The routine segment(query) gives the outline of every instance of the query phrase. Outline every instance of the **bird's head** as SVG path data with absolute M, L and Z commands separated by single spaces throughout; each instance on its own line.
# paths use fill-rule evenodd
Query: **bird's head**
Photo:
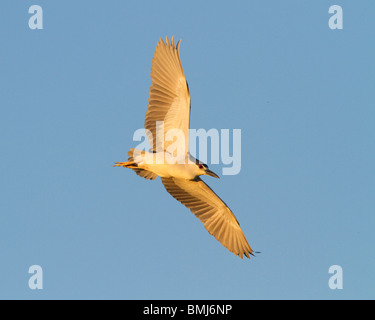
M 203 163 L 197 163 L 198 170 L 198 174 L 201 175 L 208 175 L 217 178 L 219 178 L 219 176 L 215 173 L 209 169 L 207 165 Z

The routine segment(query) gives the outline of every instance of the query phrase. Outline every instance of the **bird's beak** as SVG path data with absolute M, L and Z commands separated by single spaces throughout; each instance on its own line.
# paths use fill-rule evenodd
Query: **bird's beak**
M 220 178 L 217 174 L 212 171 L 208 169 L 206 169 L 206 175 L 207 175 L 220 179 Z

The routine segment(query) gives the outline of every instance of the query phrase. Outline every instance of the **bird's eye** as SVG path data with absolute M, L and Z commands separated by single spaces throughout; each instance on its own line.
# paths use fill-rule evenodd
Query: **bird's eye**
M 203 165 L 199 165 L 199 168 L 202 169 L 205 167 Z

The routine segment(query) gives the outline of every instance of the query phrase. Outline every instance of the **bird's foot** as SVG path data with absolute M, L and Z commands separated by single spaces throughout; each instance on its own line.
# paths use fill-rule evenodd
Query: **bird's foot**
M 129 164 L 126 162 L 117 162 L 112 166 L 117 167 L 126 167 L 126 164 Z
M 114 165 L 114 167 L 124 167 L 132 169 L 134 168 L 138 168 L 137 164 L 132 161 L 127 161 L 129 162 L 116 162 Z

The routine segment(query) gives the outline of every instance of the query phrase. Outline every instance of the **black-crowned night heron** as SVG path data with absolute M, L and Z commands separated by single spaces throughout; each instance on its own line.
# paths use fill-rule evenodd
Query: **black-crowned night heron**
M 133 149 L 128 152 L 129 158 L 127 162 L 117 162 L 115 166 L 127 167 L 135 171 L 138 175 L 147 179 L 153 180 L 160 176 L 164 186 L 170 194 L 188 208 L 198 217 L 208 231 L 212 235 L 224 246 L 236 255 L 250 258 L 249 254 L 253 255 L 253 251 L 247 241 L 235 216 L 229 208 L 199 176 L 207 175 L 219 178 L 215 173 L 209 170 L 208 166 L 191 156 L 187 149 L 189 145 L 190 95 L 188 85 L 185 78 L 179 55 L 180 40 L 176 45 L 172 36 L 171 43 L 167 37 L 165 43 L 161 38 L 157 45 L 152 62 L 151 73 L 152 82 L 145 120 L 145 128 L 151 148 L 150 152 Z M 171 132 L 182 133 L 178 142 L 173 139 L 164 139 Z M 173 149 L 178 152 L 169 152 L 171 145 L 177 143 L 177 147 Z

